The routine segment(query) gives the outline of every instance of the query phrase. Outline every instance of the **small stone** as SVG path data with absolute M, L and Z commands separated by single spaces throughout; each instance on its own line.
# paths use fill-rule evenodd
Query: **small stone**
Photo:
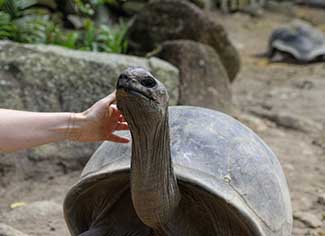
M 303 223 L 307 226 L 311 228 L 317 228 L 321 226 L 322 224 L 321 220 L 311 213 L 305 212 L 298 212 L 294 213 L 294 219 L 295 219 L 302 222 Z
M 321 194 L 319 197 L 318 195 L 317 202 L 318 203 L 325 206 L 325 193 Z

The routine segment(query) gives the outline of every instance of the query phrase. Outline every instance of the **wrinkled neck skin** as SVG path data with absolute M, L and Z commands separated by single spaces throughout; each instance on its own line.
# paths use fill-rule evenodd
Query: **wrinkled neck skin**
M 144 223 L 155 231 L 155 235 L 165 235 L 164 230 L 174 213 L 178 205 L 180 199 L 180 195 L 175 175 L 173 169 L 170 150 L 170 141 L 168 119 L 168 113 L 167 109 L 163 119 L 156 120 L 153 118 L 144 120 L 136 126 L 129 123 L 133 141 L 132 146 L 131 177 L 131 188 L 133 204 L 138 216 Z

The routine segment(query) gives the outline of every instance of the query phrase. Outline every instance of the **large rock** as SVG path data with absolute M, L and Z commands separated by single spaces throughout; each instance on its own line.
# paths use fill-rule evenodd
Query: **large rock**
M 0 107 L 7 108 L 26 109 L 34 111 L 81 111 L 87 108 L 98 99 L 107 95 L 114 90 L 119 73 L 130 66 L 140 66 L 149 70 L 161 80 L 166 86 L 170 94 L 171 104 L 176 104 L 178 97 L 178 72 L 176 68 L 165 62 L 156 58 L 148 59 L 124 55 L 100 53 L 75 51 L 53 46 L 23 45 L 4 41 L 6 42 L 0 42 Z
M 136 53 L 140 55 L 143 55 L 153 50 L 163 42 L 168 40 L 187 39 L 207 44 L 214 48 L 220 56 L 222 62 L 225 67 L 231 81 L 234 79 L 240 67 L 240 59 L 237 51 L 229 40 L 223 27 L 207 16 L 207 14 L 193 4 L 183 0 L 162 0 L 158 1 L 154 1 L 147 5 L 136 17 L 129 30 L 129 41 L 131 49 Z
M 0 108 L 19 109 L 33 111 L 46 111 L 50 112 L 69 111 L 79 112 L 84 110 L 101 98 L 107 95 L 114 90 L 116 81 L 120 72 L 130 66 L 140 66 L 149 70 L 166 85 L 170 95 L 170 104 L 176 104 L 178 100 L 178 92 L 179 74 L 177 69 L 168 63 L 156 58 L 147 59 L 131 56 L 112 54 L 76 51 L 54 46 L 41 46 L 19 44 L 6 41 L 0 41 Z M 85 162 L 95 149 L 97 145 L 93 144 L 74 144 L 61 143 L 59 144 L 52 144 L 18 154 L 29 158 L 32 161 L 38 160 L 51 159 L 57 160 L 62 168 L 77 168 Z M 14 162 L 13 158 L 8 157 L 12 155 L 5 155 L 9 158 L 1 158 L 0 162 Z M 36 170 L 32 169 L 31 174 Z
M 175 65 L 177 65 L 180 71 L 180 94 L 179 103 L 183 105 L 191 105 L 205 107 L 229 113 L 231 109 L 231 105 L 232 101 L 229 80 L 228 76 L 219 57 L 213 48 L 207 45 L 187 40 L 177 40 L 173 41 L 167 41 L 161 45 L 161 50 L 158 55 L 164 59 Z
M 150 0 L 130 0 L 126 1 L 122 1 L 117 4 L 114 2 L 109 3 L 111 8 L 113 8 L 123 12 L 129 15 L 132 15 L 137 14 L 143 10 L 143 9 Z M 214 4 L 213 0 L 186 0 L 192 3 L 201 8 L 208 9 L 212 9 Z

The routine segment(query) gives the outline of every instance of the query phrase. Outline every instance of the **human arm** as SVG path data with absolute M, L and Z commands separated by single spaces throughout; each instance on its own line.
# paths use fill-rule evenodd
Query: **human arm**
M 128 127 L 123 117 L 114 104 L 115 98 L 115 92 L 108 96 L 100 100 L 87 110 L 80 113 L 54 113 L 32 112 L 10 110 L 4 109 L 0 109 L 0 152 L 10 152 L 32 147 L 53 142 L 57 142 L 67 140 L 84 142 L 101 141 L 106 140 L 124 143 L 130 141 L 126 138 L 118 136 L 112 133 L 117 130 L 126 130 Z

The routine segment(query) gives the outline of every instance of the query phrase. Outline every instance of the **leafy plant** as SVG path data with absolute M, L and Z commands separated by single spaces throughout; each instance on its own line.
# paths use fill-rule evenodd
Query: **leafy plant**
M 74 0 L 75 6 L 76 6 L 76 10 L 80 12 L 81 13 L 88 15 L 92 15 L 94 14 L 94 10 L 92 5 L 88 2 L 84 2 L 83 0 Z
M 16 32 L 16 28 L 14 24 L 12 24 L 10 16 L 8 13 L 2 12 L 0 10 L 0 39 L 8 39 L 13 38 Z
M 32 10 L 31 7 L 37 3 L 35 0 L 4 0 L 1 5 L 0 12 L 0 39 L 9 39 L 20 42 L 29 43 L 46 43 L 47 39 L 47 30 L 50 24 L 48 15 L 34 14 L 37 9 Z
M 52 43 L 58 45 L 73 49 L 79 49 L 77 45 L 77 44 L 79 37 L 79 33 L 77 32 L 69 32 L 64 34 L 58 33 L 54 34 L 55 39 L 51 41 Z
M 125 36 L 127 31 L 127 24 L 124 22 L 119 22 L 118 26 L 112 27 L 108 27 L 105 25 L 101 25 L 97 28 L 92 21 L 88 20 L 85 21 L 85 32 L 80 36 L 83 37 L 83 45 L 79 48 L 82 50 L 100 51 L 107 52 L 122 53 L 126 52 L 127 48 L 127 40 L 125 40 Z
M 52 23 L 48 21 L 48 17 L 44 17 L 31 15 L 32 16 L 26 16 L 20 19 L 15 20 L 15 24 L 17 28 L 16 39 L 16 41 L 26 43 L 39 43 L 46 44 L 48 41 L 48 30 L 50 26 L 51 28 Z
M 3 0 L 1 6 L 1 10 L 2 10 L 7 13 L 13 18 L 17 18 L 23 15 L 24 15 L 24 11 L 30 7 L 36 4 L 38 2 L 35 0 Z

